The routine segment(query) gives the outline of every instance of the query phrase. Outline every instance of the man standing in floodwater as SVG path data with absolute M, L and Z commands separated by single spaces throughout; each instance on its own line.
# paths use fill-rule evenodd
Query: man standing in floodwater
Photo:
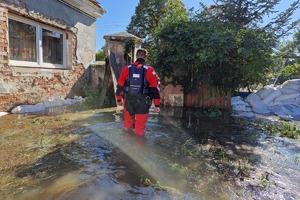
M 144 136 L 145 132 L 146 124 L 149 114 L 149 110 L 152 104 L 152 99 L 155 105 L 154 112 L 160 112 L 160 96 L 158 86 L 158 78 L 153 67 L 146 65 L 147 53 L 146 49 L 141 48 L 137 50 L 136 57 L 136 61 L 130 65 L 125 66 L 122 70 L 117 86 L 116 94 L 117 106 L 124 106 L 124 130 L 134 130 L 135 134 L 139 136 Z

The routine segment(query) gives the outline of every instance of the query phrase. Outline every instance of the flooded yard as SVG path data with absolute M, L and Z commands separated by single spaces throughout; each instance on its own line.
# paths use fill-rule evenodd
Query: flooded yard
M 212 118 L 201 115 L 195 115 L 178 108 L 162 108 L 160 115 L 151 113 L 147 125 L 145 138 L 136 137 L 133 133 L 122 131 L 123 116 L 121 111 L 116 111 L 116 108 L 82 111 L 62 111 L 58 114 L 36 115 L 7 115 L 0 117 L 0 199 L 10 200 L 29 199 L 45 199 L 100 200 L 113 199 L 217 199 L 300 199 L 300 140 L 281 137 L 277 134 L 268 134 L 257 126 L 260 120 L 240 119 L 225 115 L 220 117 Z M 271 123 L 270 119 L 264 117 L 264 123 Z

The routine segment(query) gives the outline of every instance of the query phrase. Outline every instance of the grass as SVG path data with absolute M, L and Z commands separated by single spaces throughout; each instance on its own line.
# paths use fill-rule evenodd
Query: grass
M 12 191 L 12 187 L 15 194 L 24 189 L 24 186 L 29 187 L 38 184 L 38 180 L 31 176 L 17 177 L 17 171 L 26 169 L 26 167 L 33 166 L 40 159 L 64 145 L 74 141 L 78 136 L 70 136 L 70 132 L 74 127 L 73 121 L 69 120 L 66 118 L 59 118 L 51 116 L 26 116 L 22 118 L 10 121 L 3 131 L 3 135 L 11 130 L 18 130 L 13 134 L 5 136 L 5 139 L 0 140 L 1 145 L 0 154 L 1 154 L 0 161 L 0 177 L 1 175 L 0 184 L 3 191 Z

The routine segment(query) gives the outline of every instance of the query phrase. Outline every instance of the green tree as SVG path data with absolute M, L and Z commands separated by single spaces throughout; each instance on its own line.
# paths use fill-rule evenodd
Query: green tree
M 279 65 L 279 68 L 273 75 L 275 79 L 278 76 L 277 84 L 281 84 L 285 81 L 291 79 L 299 78 L 300 76 L 300 29 L 299 29 L 294 33 L 292 41 L 288 41 L 281 44 L 280 47 L 279 51 L 277 54 L 278 60 L 283 64 Z
M 106 49 L 105 44 L 103 47 L 102 45 L 101 51 L 100 49 L 97 53 L 96 51 L 96 55 L 95 60 L 98 61 L 105 61 L 106 57 Z
M 294 34 L 292 40 L 293 41 L 288 41 L 281 44 L 280 47 L 280 53 L 278 53 L 282 56 L 286 56 L 293 57 L 300 56 L 300 29 L 298 29 Z
M 170 26 L 161 31 L 161 42 L 160 42 L 157 67 L 160 73 L 161 77 L 168 78 L 164 80 L 172 80 L 174 84 L 178 84 L 183 85 L 186 92 L 192 91 L 200 84 L 212 84 L 220 87 L 233 89 L 250 85 L 259 82 L 264 82 L 264 75 L 272 64 L 272 60 L 271 56 L 273 43 L 268 34 L 261 31 L 243 29 L 239 31 L 235 31 L 220 24 L 208 22 L 196 21 L 183 24 L 178 27 Z
M 156 55 L 158 43 L 159 43 L 157 35 L 159 29 L 167 23 L 173 23 L 177 21 L 188 21 L 188 13 L 183 3 L 179 0 L 140 0 L 135 10 L 135 14 L 131 17 L 131 21 L 127 27 L 127 32 L 132 34 L 143 39 L 144 40 L 143 47 L 149 51 L 149 61 L 150 63 L 154 61 Z
M 261 28 L 272 31 L 277 38 L 284 36 L 292 30 L 299 25 L 300 19 L 292 21 L 292 16 L 299 8 L 300 4 L 300 0 L 295 0 L 286 10 L 279 12 L 275 10 L 276 6 L 283 0 L 256 0 L 252 1 L 246 0 L 216 0 L 214 5 L 208 8 L 202 5 L 202 7 L 206 11 L 199 14 L 208 18 L 216 18 L 220 21 L 224 22 L 228 22 L 231 24 L 235 24 L 238 28 L 251 27 L 255 27 L 259 24 Z M 272 16 L 272 18 L 269 22 L 264 24 L 264 18 L 269 17 L 267 16 Z
M 183 85 L 185 92 L 190 92 L 200 84 L 212 84 L 222 88 L 235 89 L 242 87 L 248 87 L 254 84 L 268 82 L 266 75 L 271 71 L 274 66 L 273 61 L 273 49 L 279 37 L 287 33 L 287 29 L 296 26 L 300 21 L 290 22 L 290 17 L 293 12 L 299 5 L 299 0 L 292 4 L 293 8 L 290 8 L 274 17 L 274 21 L 262 26 L 263 19 L 266 15 L 275 13 L 274 8 L 279 1 L 261 0 L 252 1 L 240 0 L 216 0 L 216 4 L 208 8 L 202 4 L 202 8 L 188 23 L 173 24 L 165 26 L 158 35 L 160 39 L 159 52 L 157 62 L 158 69 L 163 80 L 172 80 L 173 83 Z

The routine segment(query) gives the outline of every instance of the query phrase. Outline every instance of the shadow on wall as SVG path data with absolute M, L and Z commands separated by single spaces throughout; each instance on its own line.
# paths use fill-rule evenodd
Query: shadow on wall
M 111 64 L 111 68 L 112 68 L 115 75 L 117 81 L 119 78 L 121 73 L 121 69 L 122 65 L 121 66 L 117 64 L 119 63 L 116 62 L 116 57 L 114 52 L 110 52 L 109 56 L 109 60 Z
M 112 79 L 110 67 L 103 61 L 98 61 L 94 64 L 90 65 L 84 72 L 82 76 L 78 79 L 71 89 L 69 93 L 66 98 L 74 98 L 75 96 L 79 96 L 86 97 L 91 95 L 95 95 L 99 96 L 99 101 L 96 102 L 98 103 L 97 107 L 103 107 L 104 103 L 105 103 L 105 99 L 109 98 L 108 101 L 113 103 L 114 99 L 114 92 Z

